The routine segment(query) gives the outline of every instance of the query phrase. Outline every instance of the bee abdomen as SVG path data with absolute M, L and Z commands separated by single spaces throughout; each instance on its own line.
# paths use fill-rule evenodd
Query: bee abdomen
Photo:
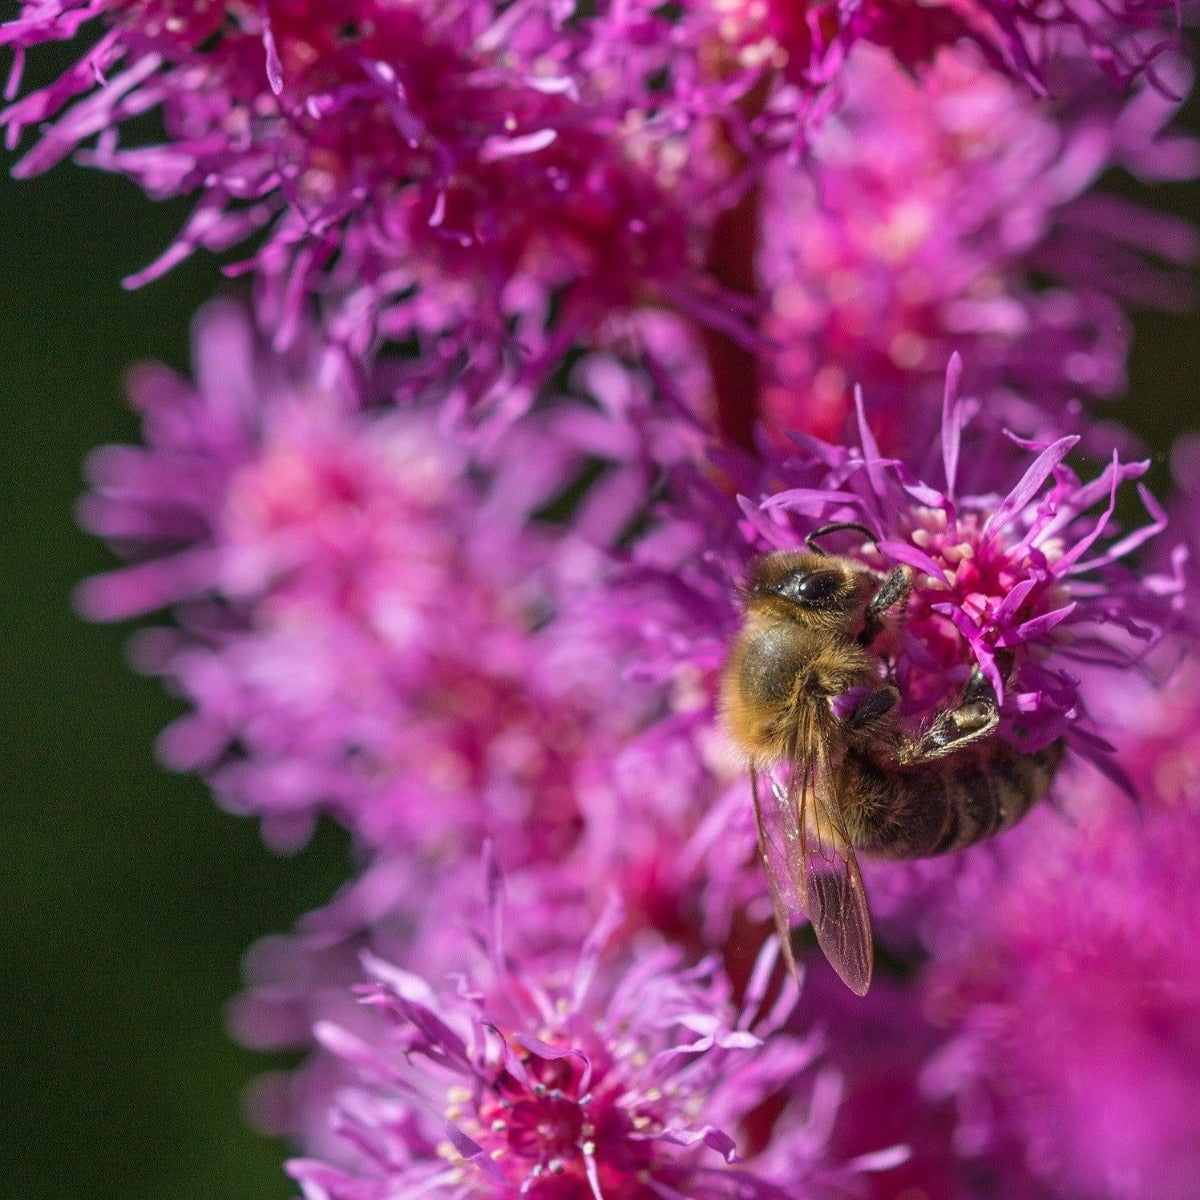
M 1060 740 L 1032 754 L 1023 754 L 1001 738 L 995 738 L 943 760 L 906 767 L 877 762 L 861 751 L 849 750 L 843 763 L 842 794 L 861 797 L 852 814 L 851 837 L 857 849 L 884 857 L 901 858 L 927 857 L 958 850 L 1013 827 L 1048 793 L 1065 749 Z

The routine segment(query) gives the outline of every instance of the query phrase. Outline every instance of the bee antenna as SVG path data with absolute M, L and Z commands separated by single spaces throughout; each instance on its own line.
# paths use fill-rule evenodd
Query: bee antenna
M 818 554 L 824 554 L 823 550 L 816 543 L 818 539 L 832 533 L 847 530 L 853 530 L 862 533 L 873 546 L 877 546 L 877 542 L 874 534 L 862 524 L 854 522 L 836 522 L 824 526 L 807 535 L 805 539 L 805 545 L 812 552 Z

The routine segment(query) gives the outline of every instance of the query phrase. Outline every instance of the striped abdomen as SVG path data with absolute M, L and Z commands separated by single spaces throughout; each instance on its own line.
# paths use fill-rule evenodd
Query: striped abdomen
M 904 767 L 876 761 L 861 749 L 849 747 L 839 769 L 838 790 L 853 846 L 867 853 L 889 858 L 920 858 L 957 850 L 1012 827 L 1048 793 L 1065 749 L 1061 739 L 1032 754 L 1023 754 L 998 736 L 941 760 Z

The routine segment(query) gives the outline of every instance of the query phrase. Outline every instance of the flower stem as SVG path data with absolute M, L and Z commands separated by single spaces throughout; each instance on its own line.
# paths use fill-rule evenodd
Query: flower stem
M 759 395 L 759 365 L 754 352 L 724 332 L 709 327 L 702 330 L 703 343 L 710 368 L 716 404 L 716 421 L 721 440 L 753 452 Z M 715 225 L 706 264 L 710 276 L 721 288 L 751 297 L 756 291 L 755 258 L 759 234 L 760 192 L 756 184 L 747 190 L 737 203 L 721 215 Z

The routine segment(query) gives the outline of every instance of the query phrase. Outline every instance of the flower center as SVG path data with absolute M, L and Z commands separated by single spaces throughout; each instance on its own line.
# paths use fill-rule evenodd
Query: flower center
M 577 1054 L 554 1059 L 529 1052 L 511 1068 L 502 1068 L 487 1091 L 472 1098 L 464 1090 L 451 1093 L 448 1116 L 485 1151 L 492 1165 L 522 1196 L 542 1200 L 585 1200 L 593 1194 L 591 1178 L 597 1179 L 606 1198 L 636 1200 L 651 1196 L 648 1186 L 653 1168 L 653 1142 L 638 1137 L 656 1123 L 615 1104 L 613 1088 L 603 1084 L 604 1067 L 592 1057 L 590 1068 Z
M 1006 644 L 1007 635 L 1027 621 L 1062 607 L 1070 598 L 1051 570 L 1052 548 L 1015 550 L 996 538 L 985 536 L 982 521 L 974 514 L 964 514 L 951 523 L 940 509 L 917 510 L 908 538 L 943 569 L 938 579 L 917 573 L 904 624 L 909 644 L 920 647 L 920 662 L 912 652 L 906 656 L 904 693 L 909 710 L 924 715 L 954 700 L 962 681 L 956 678 L 974 660 L 972 642 L 993 650 Z M 949 614 L 956 609 L 979 629 L 978 638 L 968 636 Z M 1011 601 L 1014 589 L 1032 579 L 1033 585 L 1014 607 Z

